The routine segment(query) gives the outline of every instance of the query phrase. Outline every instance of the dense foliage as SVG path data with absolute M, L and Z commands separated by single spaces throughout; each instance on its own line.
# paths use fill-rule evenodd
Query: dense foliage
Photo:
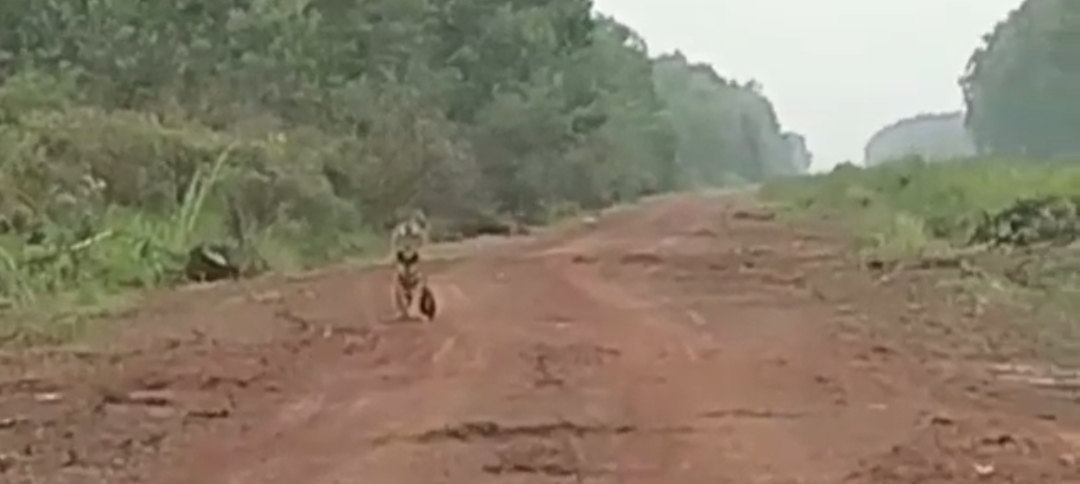
M 984 44 L 972 54 L 967 71 L 961 80 L 967 107 L 967 122 L 981 151 L 1006 155 L 1025 155 L 1040 158 L 1080 154 L 1080 3 L 1072 0 L 1027 0 L 984 37 Z
M 947 113 L 925 113 L 899 120 L 884 127 L 873 134 L 864 149 L 864 164 L 871 165 L 906 159 L 915 156 L 928 160 L 948 160 L 973 156 L 976 152 L 970 134 L 964 125 L 963 119 L 964 115 L 960 111 Z
M 678 158 L 681 171 L 688 181 L 710 185 L 725 184 L 742 181 L 758 181 L 769 175 L 801 173 L 808 168 L 809 156 L 796 134 L 782 132 L 772 105 L 760 92 L 760 86 L 751 81 L 743 85 L 721 77 L 709 65 L 691 63 L 680 53 L 658 57 L 655 63 L 656 87 L 671 109 L 673 126 L 679 137 Z
M 680 88 L 655 89 L 653 64 L 640 37 L 631 28 L 593 12 L 589 0 L 180 0 L 164 2 L 133 0 L 5 0 L 0 5 L 0 294 L 18 302 L 34 294 L 103 283 L 108 287 L 154 284 L 176 276 L 195 243 L 228 240 L 279 265 L 307 265 L 334 258 L 370 243 L 362 236 L 375 233 L 404 205 L 420 205 L 449 233 L 509 219 L 531 223 L 570 209 L 597 207 L 679 187 L 687 165 L 702 171 L 709 162 L 751 180 L 784 165 L 771 143 L 778 126 L 766 100 L 734 85 L 724 91 L 730 99 L 712 99 L 708 117 L 686 108 Z M 726 141 L 716 152 L 687 155 L 696 139 L 687 129 Z M 679 74 L 682 65 L 660 68 L 660 79 Z

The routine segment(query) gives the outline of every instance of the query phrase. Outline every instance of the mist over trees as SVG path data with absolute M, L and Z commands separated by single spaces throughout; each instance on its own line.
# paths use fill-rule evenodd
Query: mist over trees
M 1065 0 L 1027 0 L 1005 19 L 998 23 L 973 53 L 961 81 L 966 107 L 966 124 L 971 131 L 980 153 L 1045 158 L 1080 155 L 1080 2 Z
M 786 132 L 781 134 L 787 143 L 789 152 L 792 158 L 792 162 L 794 169 L 800 173 L 808 171 L 813 161 L 813 155 L 809 150 L 805 136 L 801 134 L 793 132 Z
M 965 104 L 964 111 L 955 113 L 923 114 L 898 121 L 877 131 L 866 144 L 864 159 L 868 165 L 914 156 L 935 160 L 984 155 L 1044 159 L 1080 156 L 1080 2 L 1065 0 L 1026 0 L 995 25 L 973 52 L 959 81 Z
M 682 53 L 659 56 L 655 61 L 654 75 L 657 91 L 668 106 L 675 131 L 678 135 L 677 154 L 678 164 L 686 182 L 716 185 L 760 180 L 767 176 L 793 174 L 805 172 L 811 158 L 800 135 L 782 132 L 780 124 L 770 101 L 760 93 L 760 87 L 753 81 L 743 84 L 720 77 L 710 65 L 690 62 Z
M 927 113 L 900 120 L 878 130 L 867 143 L 864 149 L 864 164 L 871 166 L 890 161 L 914 157 L 919 157 L 928 161 L 946 160 L 973 156 L 976 152 L 972 138 L 964 124 L 964 115 L 961 111 L 948 113 Z

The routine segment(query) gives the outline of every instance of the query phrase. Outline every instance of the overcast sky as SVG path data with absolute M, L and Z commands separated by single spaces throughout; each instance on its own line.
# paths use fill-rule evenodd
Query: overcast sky
M 969 56 L 985 34 L 1023 0 L 594 0 L 598 10 L 632 27 L 646 39 L 653 54 L 680 50 L 693 60 L 711 63 L 720 75 L 741 80 L 755 78 L 763 84 L 765 94 L 772 100 L 784 129 L 802 132 L 815 156 L 814 169 L 827 169 L 844 160 L 862 161 L 862 148 L 874 131 L 896 120 L 923 112 L 961 109 L 963 100 L 957 82 Z

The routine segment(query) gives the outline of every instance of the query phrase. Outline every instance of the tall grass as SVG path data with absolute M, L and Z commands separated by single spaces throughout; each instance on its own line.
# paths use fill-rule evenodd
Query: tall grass
M 779 202 L 792 211 L 833 217 L 843 221 L 862 242 L 871 247 L 891 244 L 912 247 L 934 243 L 959 243 L 966 241 L 983 214 L 1002 210 L 1020 198 L 1043 196 L 1080 196 L 1080 164 L 1057 161 L 1039 161 L 980 158 L 939 162 L 905 160 L 869 168 L 844 165 L 827 174 L 798 178 L 779 179 L 765 183 L 760 192 L 764 198 Z
M 7 310 L 0 317 L 0 340 L 18 338 L 63 340 L 78 336 L 85 326 L 76 315 L 55 311 L 30 316 L 29 311 L 41 308 L 46 301 L 51 309 L 92 308 L 124 289 L 146 287 L 180 281 L 187 251 L 200 231 L 200 216 L 204 215 L 208 196 L 214 188 L 233 149 L 232 145 L 224 149 L 209 167 L 200 166 L 188 185 L 182 202 L 172 216 L 156 217 L 138 211 L 109 208 L 99 226 L 110 228 L 73 240 L 67 236 L 53 237 L 54 242 L 39 246 L 10 238 L 0 245 L 0 309 Z M 68 227 L 53 226 L 45 228 L 51 232 L 70 231 Z M 44 327 L 39 317 L 48 318 Z M 59 325 L 58 318 L 68 321 Z

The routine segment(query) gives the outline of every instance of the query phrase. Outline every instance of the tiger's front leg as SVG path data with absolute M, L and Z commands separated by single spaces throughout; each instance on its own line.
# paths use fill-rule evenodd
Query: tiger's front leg
M 412 293 L 401 283 L 400 278 L 395 277 L 392 291 L 394 300 L 397 310 L 399 320 L 407 320 L 411 319 Z

